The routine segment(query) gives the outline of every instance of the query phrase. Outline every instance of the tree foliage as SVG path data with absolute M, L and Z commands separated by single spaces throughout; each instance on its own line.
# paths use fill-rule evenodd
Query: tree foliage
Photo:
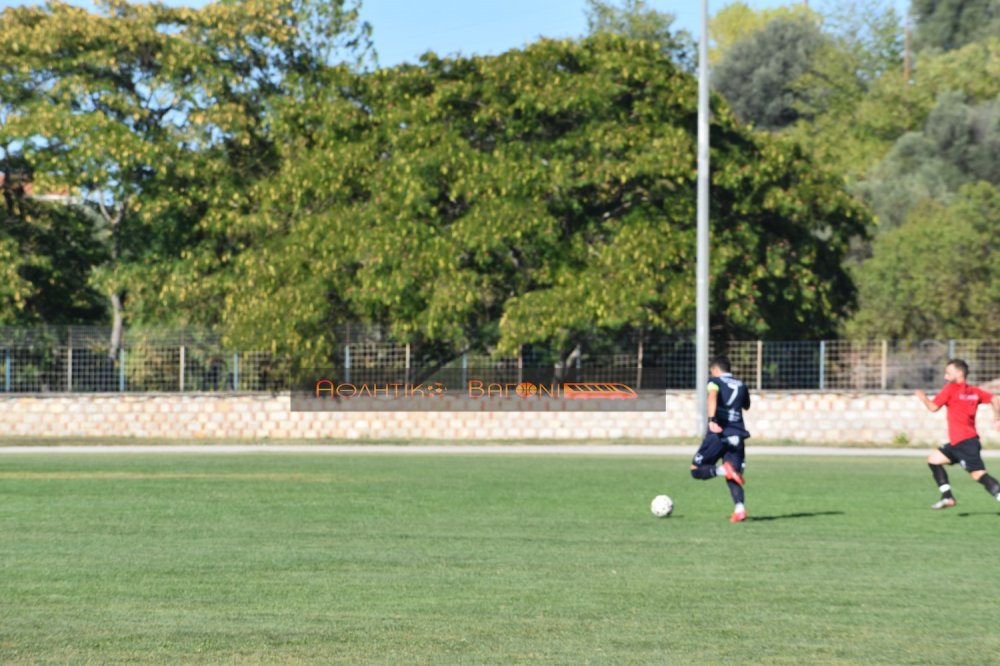
M 355 66 L 367 51 L 368 30 L 348 0 L 239 0 L 190 9 L 110 1 L 94 14 L 59 2 L 0 13 L 0 149 L 34 164 L 38 191 L 68 191 L 82 203 L 59 207 L 25 198 L 9 209 L 0 236 L 0 321 L 83 319 L 116 313 L 138 323 L 197 323 L 221 327 L 233 346 L 288 351 L 302 364 L 326 364 L 335 350 L 334 328 L 348 322 L 389 324 L 395 335 L 443 357 L 469 347 L 509 352 L 524 344 L 543 343 L 567 350 L 584 336 L 634 329 L 689 335 L 694 312 L 696 82 L 687 72 L 688 37 L 670 32 L 672 18 L 637 1 L 590 3 L 592 37 L 578 41 L 544 41 L 497 57 L 441 59 L 428 53 L 421 65 L 363 72 Z M 718 97 L 713 100 L 712 259 L 713 334 L 718 337 L 814 337 L 831 335 L 853 308 L 855 292 L 843 260 L 852 239 L 866 236 L 869 218 L 834 172 L 812 159 L 800 141 L 753 131 Z M 777 105 L 760 108 L 760 127 L 779 128 L 806 117 L 831 117 L 878 73 L 870 44 L 829 71 L 814 65 L 823 44 L 846 45 L 820 33 L 812 19 L 778 19 L 726 51 L 769 34 L 779 41 L 777 60 L 758 42 L 762 94 Z M 817 77 L 799 90 L 792 83 L 805 79 L 789 56 L 798 53 Z
M 879 103 L 873 102 L 886 92 L 897 94 L 904 86 L 902 70 L 903 50 L 903 33 L 900 18 L 888 0 L 858 0 L 844 3 L 827 3 L 820 14 L 825 38 L 822 47 L 799 77 L 789 85 L 796 94 L 796 109 L 801 115 L 800 121 L 788 129 L 790 134 L 807 146 L 818 161 L 853 181 L 867 172 L 872 165 L 884 156 L 889 147 L 884 129 L 872 127 L 885 122 L 886 115 L 894 112 L 893 102 Z
M 804 18 L 814 22 L 819 18 L 807 5 L 798 3 L 769 8 L 751 8 L 746 2 L 736 1 L 725 5 L 709 19 L 709 64 L 715 68 L 734 45 L 747 39 L 776 19 L 795 20 Z
M 356 11 L 342 2 L 314 3 L 309 0 L 245 0 L 207 5 L 202 9 L 174 8 L 158 4 L 131 4 L 123 0 L 106 0 L 95 14 L 56 0 L 43 7 L 7 8 L 0 17 L 0 80 L 18 82 L 16 99 L 9 105 L 0 134 L 0 143 L 34 163 L 38 190 L 65 189 L 84 198 L 75 211 L 104 243 L 106 261 L 93 267 L 88 280 L 106 294 L 117 325 L 121 323 L 128 293 L 139 311 L 156 309 L 155 302 L 141 303 L 143 295 L 150 297 L 150 274 L 184 255 L 223 209 L 239 200 L 238 191 L 274 170 L 276 153 L 265 119 L 272 99 L 297 95 L 299 81 L 324 73 L 330 48 L 363 46 L 368 30 L 358 24 Z
M 828 40 L 813 21 L 805 17 L 774 19 L 745 39 L 736 43 L 727 51 L 714 71 L 712 82 L 714 88 L 724 96 L 740 119 L 764 130 L 775 130 L 788 127 L 804 116 L 799 104 L 803 99 L 800 91 L 792 84 L 812 66 L 815 55 L 821 51 Z
M 687 30 L 671 31 L 676 16 L 649 8 L 645 0 L 622 0 L 621 6 L 602 0 L 587 0 L 587 10 L 588 30 L 590 35 L 609 34 L 616 34 L 635 39 L 658 43 L 671 58 L 675 64 L 687 71 L 693 71 L 696 61 L 696 45 L 693 37 Z
M 291 157 L 282 173 L 259 186 L 263 207 L 240 228 L 251 236 L 245 251 L 232 259 L 230 273 L 215 276 L 225 286 L 225 321 L 240 344 L 268 348 L 290 345 L 308 361 L 329 355 L 333 322 L 356 320 L 391 324 L 399 338 L 435 343 L 453 352 L 472 346 L 509 351 L 533 341 L 569 346 L 581 335 L 630 327 L 688 334 L 694 312 L 695 156 L 696 83 L 650 43 L 603 35 L 581 43 L 545 41 L 494 58 L 444 59 L 428 56 L 422 66 L 379 71 L 354 80 L 361 105 L 327 93 L 310 108 L 288 107 L 280 122 L 299 138 L 283 145 Z M 839 264 L 850 237 L 865 233 L 867 219 L 850 198 L 794 144 L 750 132 L 716 99 L 713 189 L 715 252 L 712 264 L 716 335 L 811 336 L 830 332 L 854 301 L 851 282 Z
M 954 50 L 988 37 L 1000 34 L 1000 0 L 911 0 L 911 11 L 916 21 L 916 44 L 920 49 Z
M 860 184 L 859 189 L 870 202 L 882 226 L 890 228 L 901 225 L 913 207 L 930 198 L 945 204 L 965 184 L 980 181 L 1000 186 L 1000 164 L 996 159 L 1000 152 L 1000 96 L 989 102 L 971 105 L 964 94 L 955 92 L 943 94 L 929 115 L 922 131 L 908 133 L 899 139 L 871 176 Z
M 1000 188 L 981 182 L 964 186 L 948 206 L 928 198 L 917 203 L 904 224 L 876 237 L 873 257 L 857 269 L 860 309 L 848 328 L 848 332 L 858 335 L 892 338 L 938 338 L 995 339 L 1000 337 L 1000 268 L 995 259 L 1000 248 L 995 231 L 1000 227 Z

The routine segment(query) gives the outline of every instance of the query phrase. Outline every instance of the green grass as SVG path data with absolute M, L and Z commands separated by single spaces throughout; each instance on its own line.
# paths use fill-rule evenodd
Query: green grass
M 936 496 L 926 465 L 915 459 L 753 458 L 748 479 L 748 505 L 753 521 L 729 525 L 730 502 L 723 482 L 690 480 L 685 459 L 526 456 L 306 455 L 104 455 L 17 455 L 0 457 L 0 664 L 76 663 L 609 664 L 995 664 L 1000 653 L 1000 602 L 996 583 L 1000 533 L 1000 507 L 975 483 L 953 472 L 959 507 L 942 513 L 927 509 Z M 676 499 L 675 516 L 657 521 L 648 512 L 649 499 L 662 491 Z

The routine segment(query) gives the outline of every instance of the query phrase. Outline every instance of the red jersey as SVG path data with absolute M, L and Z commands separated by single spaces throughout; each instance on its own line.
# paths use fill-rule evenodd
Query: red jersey
M 947 407 L 947 418 L 950 442 L 953 446 L 967 439 L 979 437 L 974 423 L 979 404 L 990 403 L 993 395 L 979 388 L 971 386 L 965 383 L 956 383 L 952 382 L 945 385 L 939 393 L 933 398 L 933 403 L 939 407 Z

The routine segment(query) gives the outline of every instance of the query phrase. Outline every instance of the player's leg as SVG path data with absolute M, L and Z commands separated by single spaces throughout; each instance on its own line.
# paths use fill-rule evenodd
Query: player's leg
M 981 484 L 991 496 L 1000 501 L 1000 483 L 995 478 L 988 474 L 981 456 L 981 444 L 977 437 L 960 443 L 956 448 L 956 454 L 960 457 L 962 467 L 968 471 L 972 479 Z
M 726 472 L 727 483 L 734 505 L 734 510 L 730 519 L 731 523 L 746 521 L 745 495 L 742 475 L 745 469 L 745 448 L 742 438 L 733 438 L 725 438 L 724 442 L 729 446 L 723 456 L 723 468 Z M 730 439 L 736 439 L 735 445 Z
M 973 479 L 982 484 L 989 494 L 999 501 L 1000 501 L 1000 483 L 984 469 L 982 470 L 978 470 L 970 473 Z
M 744 446 L 743 439 L 737 436 L 725 436 L 721 439 L 726 447 L 723 456 L 723 462 L 721 469 L 725 476 L 728 482 L 732 482 L 741 486 L 744 484 L 743 471 L 745 465 L 744 460 Z
M 954 457 L 950 444 L 944 444 L 928 456 L 928 465 L 941 494 L 940 499 L 932 505 L 931 509 L 942 509 L 954 506 L 956 502 L 952 492 L 947 473 L 944 466 L 953 464 L 957 461 Z
M 718 473 L 716 466 L 717 461 L 721 458 L 724 452 L 724 445 L 720 437 L 714 433 L 708 432 L 692 460 L 690 471 L 693 478 L 703 480 L 714 478 Z

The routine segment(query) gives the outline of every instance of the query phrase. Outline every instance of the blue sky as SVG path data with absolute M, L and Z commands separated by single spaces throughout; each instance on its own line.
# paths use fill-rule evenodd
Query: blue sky
M 524 46 L 542 36 L 555 38 L 576 37 L 586 33 L 585 0 L 363 0 L 362 15 L 374 28 L 374 41 L 381 66 L 391 66 L 405 62 L 416 62 L 419 55 L 429 50 L 435 51 L 438 55 L 471 54 L 489 55 Z M 699 33 L 699 0 L 647 0 L 647 5 L 657 10 L 674 14 L 677 18 L 674 28 L 685 28 L 697 37 Z M 786 0 L 748 0 L 749 5 L 759 8 L 799 3 Z M 168 4 L 199 6 L 206 3 L 200 0 L 167 0 Z M 710 0 L 710 9 L 713 13 L 728 4 L 731 0 Z M 40 4 L 18 0 L 0 0 L 0 7 L 23 4 Z M 909 0 L 893 0 L 901 16 L 909 5 Z M 92 6 L 88 1 L 78 0 L 74 4 Z

